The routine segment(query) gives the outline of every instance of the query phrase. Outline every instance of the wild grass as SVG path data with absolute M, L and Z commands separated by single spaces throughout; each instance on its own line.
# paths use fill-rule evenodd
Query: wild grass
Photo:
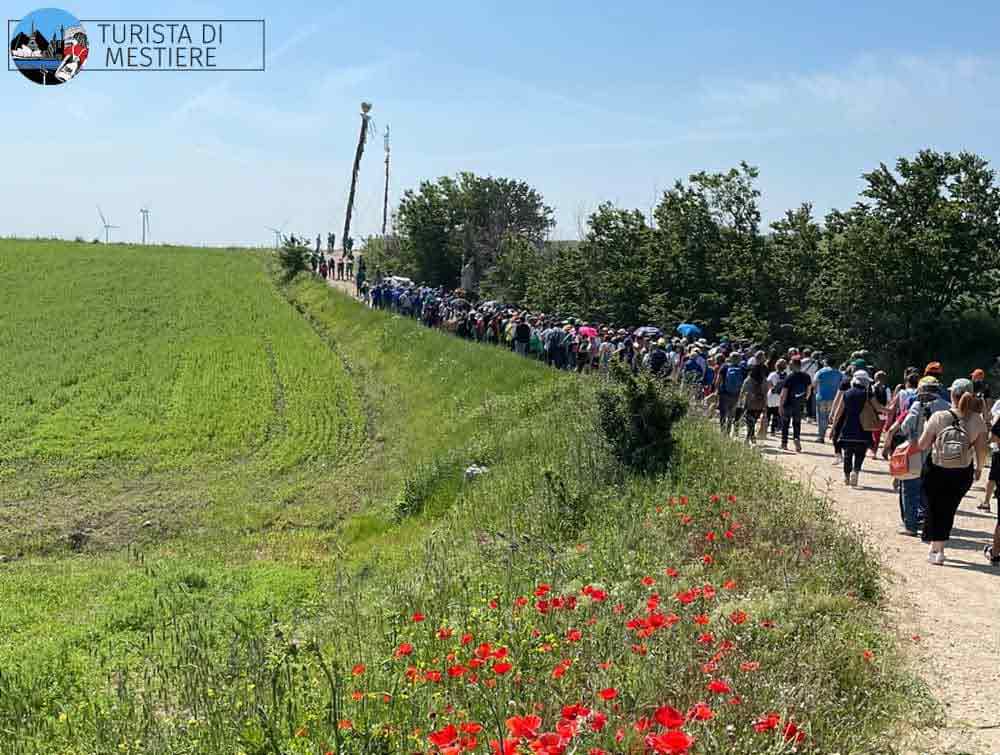
M 489 741 L 512 739 L 508 719 L 538 714 L 540 732 L 575 732 L 551 752 L 633 752 L 656 745 L 658 707 L 700 714 L 683 726 L 698 753 L 893 752 L 904 726 L 927 719 L 928 699 L 906 672 L 895 638 L 881 617 L 879 569 L 860 538 L 833 517 L 827 504 L 782 478 L 778 471 L 693 419 L 677 427 L 674 464 L 660 476 L 636 476 L 622 468 L 599 433 L 594 382 L 550 371 L 508 353 L 459 341 L 397 317 L 369 311 L 305 277 L 270 296 L 307 330 L 294 332 L 320 366 L 333 358 L 350 380 L 331 384 L 354 397 L 360 441 L 351 464 L 332 466 L 323 485 L 306 459 L 245 484 L 217 472 L 162 478 L 162 494 L 189 481 L 216 502 L 155 539 L 81 555 L 31 554 L 0 569 L 0 753 L 384 753 L 441 751 L 427 737 L 455 725 L 469 751 L 490 752 Z M 488 474 L 467 482 L 462 472 L 472 463 L 488 466 Z M 260 261 L 251 257 L 239 275 L 264 276 Z M 759 732 L 753 728 L 772 712 L 782 723 Z M 114 475 L 119 486 L 131 466 L 94 471 Z M 726 682 L 731 692 L 709 691 L 711 680 Z M 13 445 L 16 458 L 25 458 L 24 442 Z

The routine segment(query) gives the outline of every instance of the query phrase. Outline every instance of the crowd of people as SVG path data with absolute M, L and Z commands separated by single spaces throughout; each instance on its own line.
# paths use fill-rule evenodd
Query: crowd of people
M 792 347 L 781 352 L 746 341 L 708 342 L 696 325 L 682 324 L 670 335 L 656 327 L 622 328 L 526 311 L 494 301 L 474 303 L 462 292 L 416 285 L 407 279 L 377 275 L 372 283 L 357 281 L 357 294 L 373 308 L 388 310 L 465 338 L 506 348 L 555 368 L 583 373 L 606 373 L 613 360 L 683 387 L 701 409 L 716 419 L 722 432 L 754 445 L 765 436 L 779 438 L 782 451 L 802 452 L 803 419 L 815 423 L 815 442 L 832 446 L 835 466 L 842 466 L 845 486 L 859 487 L 866 457 L 890 459 L 894 490 L 899 499 L 900 535 L 920 537 L 929 545 L 928 563 L 941 566 L 960 503 L 985 472 L 992 448 L 985 496 L 977 508 L 989 513 L 994 497 L 1000 505 L 1000 402 L 993 402 L 983 369 L 947 384 L 939 361 L 907 369 L 895 386 L 886 372 L 875 367 L 870 352 L 857 352 L 842 362 L 816 349 Z M 985 557 L 993 566 L 1000 566 L 1000 510 L 992 543 L 983 548 Z

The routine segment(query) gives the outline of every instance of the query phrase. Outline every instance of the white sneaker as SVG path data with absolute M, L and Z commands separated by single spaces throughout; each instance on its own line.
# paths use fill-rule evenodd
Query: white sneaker
M 843 460 L 841 455 L 838 454 L 834 456 L 833 465 L 834 466 L 842 466 L 843 464 Z
M 859 483 L 859 474 L 856 470 L 850 474 L 850 485 L 853 487 L 858 487 Z
M 935 553 L 934 565 L 943 565 L 945 562 L 945 553 L 943 551 Z
M 928 553 L 927 559 L 930 564 L 937 564 L 937 554 L 934 550 L 929 550 Z

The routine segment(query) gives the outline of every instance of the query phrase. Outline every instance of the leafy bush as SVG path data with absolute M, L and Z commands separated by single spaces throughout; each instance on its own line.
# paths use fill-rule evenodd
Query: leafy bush
M 285 282 L 291 281 L 299 272 L 307 271 L 309 264 L 309 247 L 305 241 L 292 237 L 286 238 L 278 254 L 280 263 L 284 273 Z
M 682 397 L 672 392 L 662 383 L 645 373 L 635 375 L 622 363 L 616 362 L 611 365 L 610 381 L 598 391 L 599 425 L 619 461 L 635 471 L 652 474 L 664 471 L 670 460 L 674 445 L 673 426 L 686 414 L 687 404 Z

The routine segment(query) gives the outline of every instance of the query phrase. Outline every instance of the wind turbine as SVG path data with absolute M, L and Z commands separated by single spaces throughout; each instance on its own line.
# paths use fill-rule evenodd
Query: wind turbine
M 142 217 L 141 222 L 142 245 L 146 245 L 147 241 L 147 232 L 148 234 L 150 229 L 149 222 L 149 216 L 151 211 L 149 201 L 140 209 L 139 213 Z
M 121 227 L 109 224 L 102 211 L 98 205 L 97 207 L 98 212 L 105 230 L 105 237 L 106 235 L 105 243 L 108 244 L 110 243 L 110 230 L 114 229 L 118 229 Z
M 282 225 L 280 229 L 274 227 L 268 226 L 265 228 L 275 234 L 275 249 L 279 249 L 281 245 L 284 234 L 284 230 L 287 226 L 289 221 L 286 220 Z

